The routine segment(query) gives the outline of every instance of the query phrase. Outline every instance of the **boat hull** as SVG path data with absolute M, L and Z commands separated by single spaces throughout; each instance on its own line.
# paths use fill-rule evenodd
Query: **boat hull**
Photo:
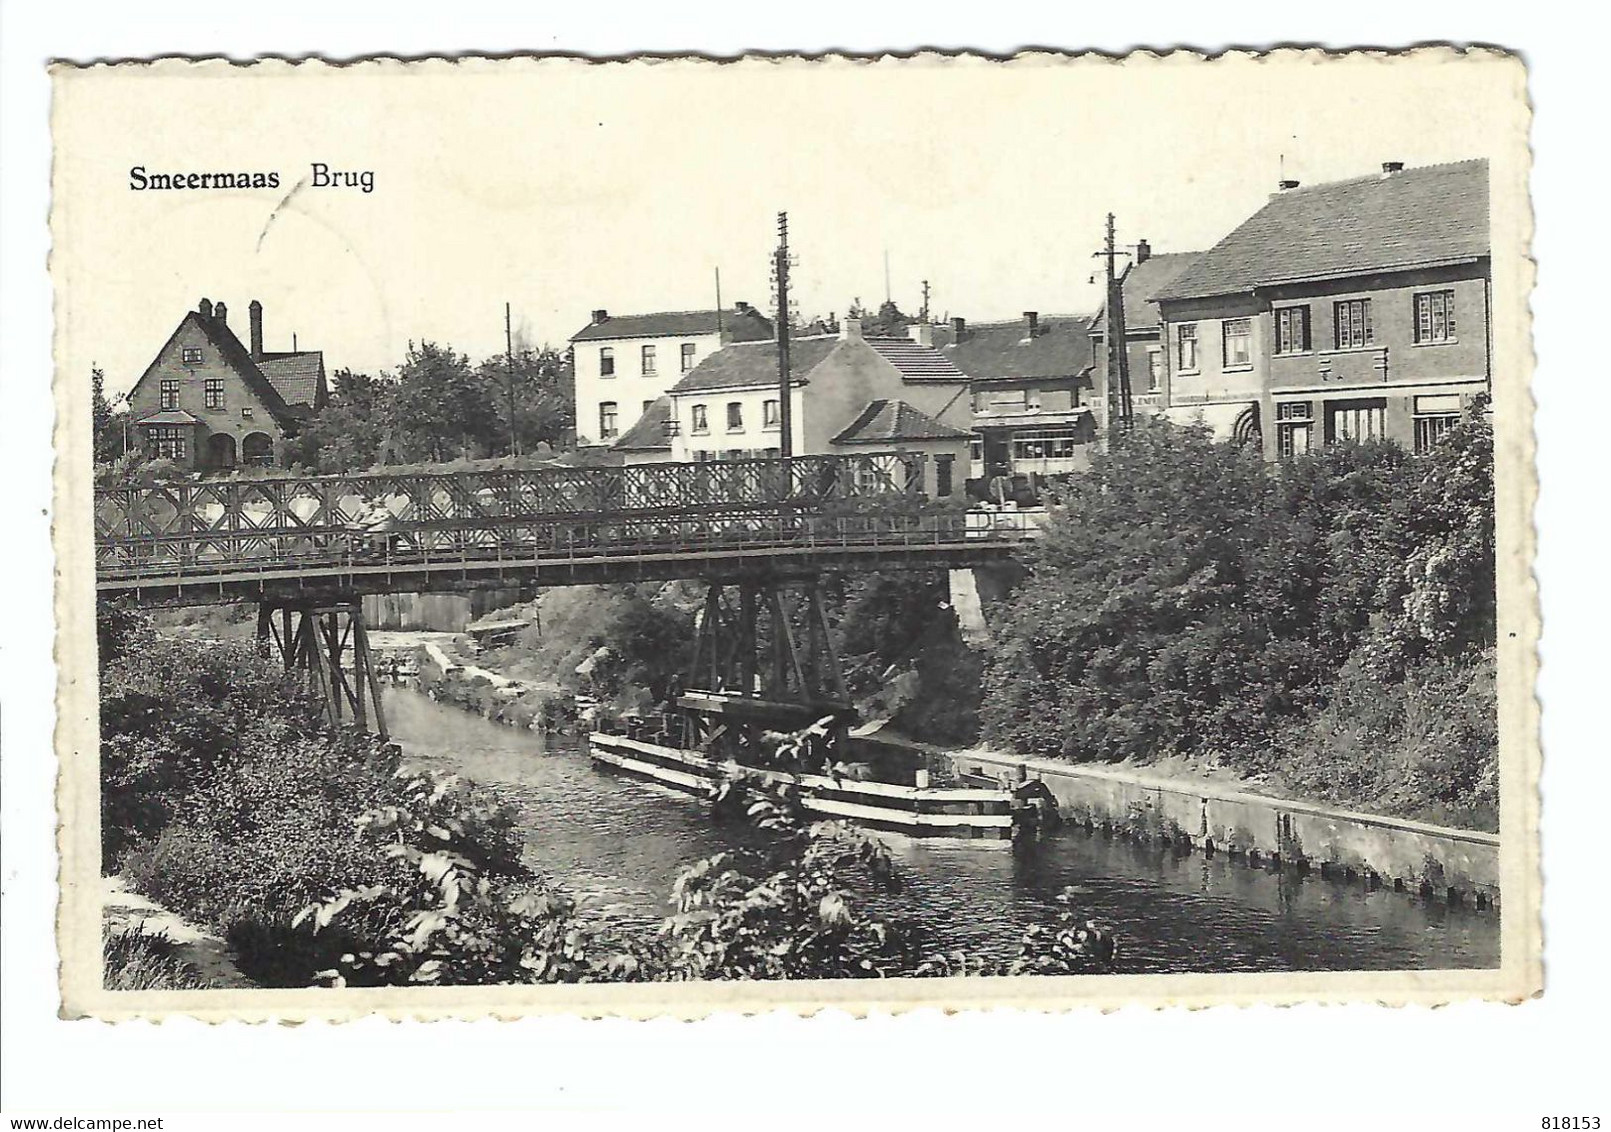
M 915 837 L 1009 842 L 1013 835 L 1013 797 L 1001 789 L 919 787 L 833 778 L 823 775 L 796 774 L 713 760 L 698 752 L 597 732 L 589 736 L 589 753 L 595 761 L 614 770 L 685 793 L 701 796 L 723 781 L 745 777 L 773 785 L 790 784 L 798 788 L 803 807 L 816 819 L 847 821 L 863 827 Z

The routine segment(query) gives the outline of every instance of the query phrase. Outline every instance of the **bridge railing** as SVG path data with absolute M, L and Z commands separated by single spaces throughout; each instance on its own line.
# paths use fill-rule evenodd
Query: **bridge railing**
M 97 490 L 94 527 L 98 542 L 141 541 L 169 536 L 229 532 L 300 532 L 348 528 L 379 505 L 400 525 L 421 526 L 534 518 L 775 508 L 782 505 L 810 511 L 848 498 L 920 498 L 925 486 L 927 457 L 921 453 L 856 456 L 811 456 L 782 460 L 723 461 L 578 468 L 557 466 L 526 470 L 200 480 Z
M 371 534 L 333 528 L 292 531 L 213 531 L 101 542 L 97 547 L 98 576 L 107 581 L 153 578 L 219 577 L 277 572 L 338 573 L 347 570 L 382 568 L 401 570 L 529 564 L 589 558 L 634 556 L 647 557 L 765 549 L 801 551 L 834 548 L 914 548 L 1033 537 L 1035 525 L 1028 515 L 995 515 L 982 522 L 978 512 L 821 515 L 778 507 L 769 512 L 742 510 L 689 515 L 546 518 L 481 522 L 458 521 Z

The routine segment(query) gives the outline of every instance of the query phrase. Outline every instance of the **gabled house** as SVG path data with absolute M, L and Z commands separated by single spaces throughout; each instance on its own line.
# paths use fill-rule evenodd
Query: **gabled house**
M 1154 295 L 1199 259 L 1201 252 L 1154 254 L 1147 239 L 1138 242 L 1133 261 L 1125 267 L 1120 283 L 1133 412 L 1139 417 L 1161 413 L 1167 404 L 1167 374 L 1162 337 L 1162 316 Z M 1099 408 L 1100 422 L 1105 430 L 1117 409 L 1117 390 L 1107 351 L 1107 307 L 1105 299 L 1089 323 L 1096 390 L 1093 400 Z
M 909 338 L 863 337 L 859 319 L 843 319 L 839 335 L 790 338 L 792 451 L 798 456 L 823 454 L 889 456 L 920 453 L 928 456 L 925 490 L 933 497 L 947 497 L 959 490 L 970 438 L 971 410 L 968 379 L 941 351 Z M 777 342 L 731 343 L 700 362 L 671 388 L 663 406 L 653 402 L 646 414 L 666 417 L 659 427 L 666 444 L 660 447 L 652 427 L 632 430 L 615 445 L 627 462 L 732 460 L 777 457 L 781 450 L 781 404 Z
M 130 424 L 145 451 L 196 471 L 224 470 L 242 464 L 273 464 L 287 439 L 329 398 L 322 351 L 266 352 L 263 348 L 263 307 L 254 300 L 249 307 L 251 347 L 244 346 L 228 325 L 227 305 L 202 299 L 196 310 L 187 313 L 131 390 L 129 397 Z
M 728 310 L 678 311 L 631 315 L 612 315 L 606 309 L 593 310 L 591 322 L 571 338 L 578 442 L 583 445 L 609 446 L 633 428 L 646 409 L 705 358 L 729 343 L 771 340 L 774 334 L 772 320 L 743 301 Z
M 1092 389 L 1092 360 L 1087 315 L 1041 317 L 1037 312 L 1026 312 L 1021 320 L 971 324 L 958 316 L 939 326 L 916 325 L 911 331 L 921 341 L 929 341 L 969 379 L 973 437 L 968 478 L 978 480 L 1002 474 L 1023 478 L 1027 489 L 1034 492 L 1045 477 L 1080 470 L 1089 465 L 1089 444 L 1096 436 L 1096 423 L 1087 393 Z
M 1388 161 L 1378 174 L 1306 188 L 1287 180 L 1265 206 L 1156 293 L 1165 329 L 1168 414 L 1177 419 L 1203 421 L 1221 435 L 1260 441 L 1267 458 L 1291 455 L 1327 443 L 1384 436 L 1419 452 L 1429 449 L 1455 423 L 1464 406 L 1491 388 L 1488 166 L 1484 159 L 1415 168 Z

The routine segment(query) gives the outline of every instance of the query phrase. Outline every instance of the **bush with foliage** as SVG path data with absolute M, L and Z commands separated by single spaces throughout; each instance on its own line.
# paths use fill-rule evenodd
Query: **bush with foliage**
M 1469 669 L 1494 642 L 1492 431 L 1480 405 L 1431 454 L 1417 459 L 1384 442 L 1339 445 L 1271 466 L 1251 450 L 1212 441 L 1205 430 L 1154 420 L 1114 439 L 1086 473 L 1069 478 L 1042 539 L 1027 554 L 1028 576 L 1011 599 L 986 676 L 984 719 L 990 736 L 1020 751 L 1087 761 L 1183 754 L 1215 756 L 1249 771 L 1282 767 L 1273 745 L 1313 719 L 1320 728 L 1361 703 L 1350 696 L 1349 680 L 1374 680 L 1406 704 L 1426 704 L 1426 663 L 1451 662 Z M 1351 803 L 1401 807 L 1437 803 L 1430 781 L 1356 775 Z M 1491 765 L 1496 750 L 1484 726 L 1468 732 L 1476 763 Z M 1471 705 L 1440 702 L 1426 710 L 1466 713 Z M 1293 783 L 1322 776 L 1294 773 Z

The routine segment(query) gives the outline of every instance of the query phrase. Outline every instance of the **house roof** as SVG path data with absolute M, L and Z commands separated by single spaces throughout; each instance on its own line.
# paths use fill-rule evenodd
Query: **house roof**
M 833 444 L 871 444 L 910 441 L 971 438 L 972 433 L 944 424 L 899 399 L 877 399 L 869 402 L 850 424 L 832 439 Z
M 1076 377 L 1090 367 L 1093 354 L 1088 328 L 1088 316 L 1047 316 L 1038 320 L 1039 333 L 1031 340 L 1025 319 L 966 325 L 961 341 L 954 341 L 951 325 L 934 328 L 936 345 L 961 373 L 974 380 L 1011 378 Z
M 1124 317 L 1127 331 L 1138 328 L 1154 328 L 1161 324 L 1161 315 L 1154 296 L 1202 257 L 1204 252 L 1153 254 L 1141 263 L 1131 265 L 1124 274 L 1121 285 Z M 1090 332 L 1100 335 L 1105 333 L 1106 305 L 1105 299 L 1089 322 Z
M 265 352 L 257 363 L 259 369 L 280 394 L 288 406 L 305 405 L 311 407 L 316 403 L 324 371 L 322 351 L 300 351 L 296 352 Z
M 706 357 L 676 383 L 669 392 L 677 394 L 711 390 L 757 386 L 778 381 L 778 351 L 776 341 L 729 344 Z M 841 340 L 836 337 L 790 339 L 790 370 L 793 381 L 804 382 L 806 374 L 816 367 Z
M 189 425 L 202 423 L 200 419 L 186 410 L 162 410 L 147 415 L 132 422 L 139 425 Z
M 736 309 L 726 311 L 708 310 L 662 312 L 632 315 L 608 315 L 604 321 L 591 323 L 570 338 L 571 342 L 643 337 L 663 337 L 690 336 L 716 333 L 720 328 L 732 342 L 758 341 L 773 338 L 772 320 L 753 308 L 742 310 Z
M 661 396 L 648 407 L 634 424 L 611 445 L 613 449 L 627 451 L 669 451 L 672 443 L 667 435 L 666 426 L 671 419 L 671 400 L 669 396 Z
M 136 383 L 136 388 L 151 375 L 163 355 L 188 324 L 196 326 L 228 366 L 236 372 L 282 428 L 294 425 L 300 419 L 252 359 L 248 351 L 224 321 L 192 311 L 188 312 Z
M 1424 167 L 1289 190 L 1279 194 L 1155 295 L 1164 300 L 1237 294 L 1278 283 L 1349 276 L 1467 261 L 1489 255 L 1488 161 L 1479 159 Z
M 898 370 L 904 381 L 942 381 L 955 383 L 966 380 L 967 376 L 946 354 L 935 348 L 905 337 L 868 337 L 864 340 L 870 347 Z

